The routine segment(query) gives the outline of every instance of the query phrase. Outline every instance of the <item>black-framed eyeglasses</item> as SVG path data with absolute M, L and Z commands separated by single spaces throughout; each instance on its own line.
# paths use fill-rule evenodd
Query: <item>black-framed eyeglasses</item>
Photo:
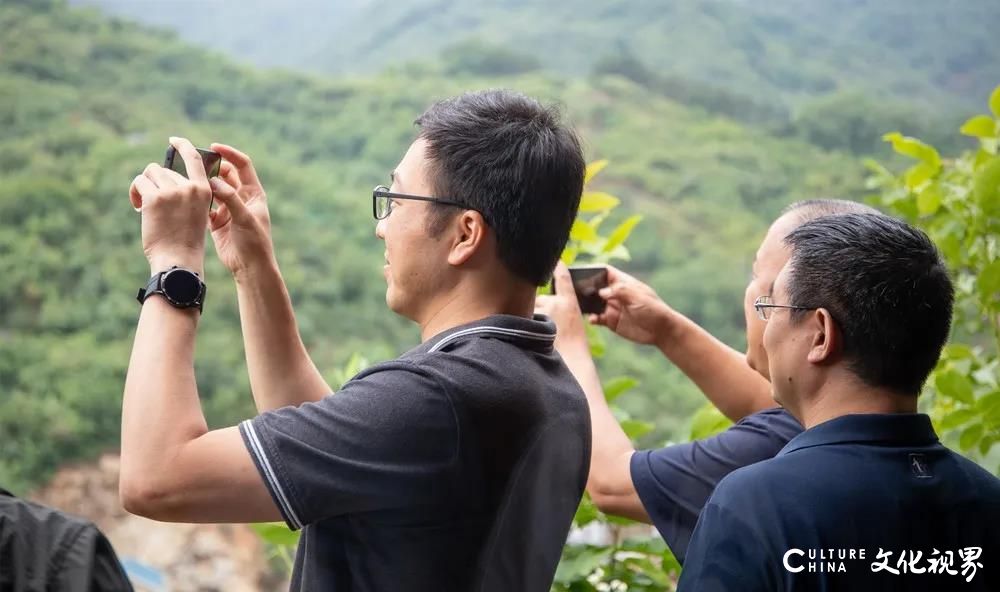
M 458 207 L 466 209 L 475 209 L 468 205 L 452 200 L 438 198 L 397 193 L 391 192 L 387 186 L 379 185 L 373 189 L 373 215 L 376 220 L 381 220 L 389 216 L 393 209 L 393 200 L 411 200 L 431 202 L 442 205 Z
M 759 318 L 764 321 L 769 320 L 771 313 L 771 309 L 809 310 L 816 310 L 818 307 L 809 307 L 789 305 L 784 305 L 774 304 L 771 296 L 760 296 L 755 301 L 753 305 Z

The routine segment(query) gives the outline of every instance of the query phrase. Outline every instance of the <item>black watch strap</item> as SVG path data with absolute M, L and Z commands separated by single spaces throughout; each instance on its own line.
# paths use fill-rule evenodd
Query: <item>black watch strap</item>
M 202 312 L 204 301 L 207 291 L 207 287 L 197 273 L 177 266 L 174 266 L 167 270 L 159 272 L 152 276 L 145 287 L 139 289 L 136 298 L 140 304 L 144 303 L 150 296 L 158 294 L 163 295 L 168 302 L 173 306 L 177 308 L 197 308 L 199 312 Z M 181 270 L 190 273 L 196 277 L 199 282 L 199 290 L 198 294 L 194 300 L 188 303 L 181 303 L 171 298 L 165 291 L 163 287 L 163 277 L 175 270 Z

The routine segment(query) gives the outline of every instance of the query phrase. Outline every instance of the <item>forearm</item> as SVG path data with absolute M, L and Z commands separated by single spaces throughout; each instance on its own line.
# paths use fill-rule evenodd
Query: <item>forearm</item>
M 168 464 L 180 448 L 208 431 L 198 397 L 194 371 L 194 345 L 199 313 L 193 309 L 183 310 L 172 307 L 162 296 L 148 298 L 142 308 L 125 384 L 122 415 L 121 446 L 121 481 L 123 491 L 143 491 L 160 489 L 158 483 L 169 478 Z
M 565 362 L 586 395 L 590 412 L 592 432 L 592 448 L 590 470 L 587 487 L 592 496 L 621 494 L 632 490 L 629 462 L 634 446 L 619 424 L 607 403 L 596 367 L 589 353 L 589 345 L 585 342 L 563 348 L 560 352 Z
M 251 387 L 257 409 L 261 412 L 290 405 L 296 406 L 309 401 L 317 401 L 332 391 L 308 355 L 298 330 L 290 298 L 276 263 L 272 261 L 248 274 L 237 277 L 237 290 L 241 322 Z
M 750 414 L 776 405 L 772 398 L 770 383 L 748 365 L 744 355 L 728 346 L 686 317 L 676 312 L 670 312 L 673 317 L 666 325 L 671 328 L 661 334 L 657 344 L 662 353 L 687 375 L 722 413 L 735 422 Z

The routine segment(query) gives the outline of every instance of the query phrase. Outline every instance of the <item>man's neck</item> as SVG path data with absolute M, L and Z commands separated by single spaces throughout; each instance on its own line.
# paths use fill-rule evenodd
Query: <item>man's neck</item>
M 523 289 L 496 290 L 494 286 L 482 286 L 478 289 L 466 289 L 459 285 L 456 289 L 443 296 L 432 309 L 426 320 L 420 321 L 421 331 L 421 341 L 425 341 L 446 330 L 498 314 L 504 314 L 531 318 L 533 314 L 535 295 L 533 290 Z
M 839 380 L 825 383 L 810 400 L 801 402 L 797 415 L 804 428 L 808 429 L 841 416 L 855 414 L 897 414 L 917 412 L 917 397 L 900 394 L 886 389 L 867 386 L 857 380 Z

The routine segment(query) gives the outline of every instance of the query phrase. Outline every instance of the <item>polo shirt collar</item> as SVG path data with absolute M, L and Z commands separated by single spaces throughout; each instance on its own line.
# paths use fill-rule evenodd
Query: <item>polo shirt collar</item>
M 801 433 L 787 443 L 777 456 L 781 456 L 801 449 L 824 445 L 856 443 L 863 444 L 879 444 L 891 446 L 924 446 L 933 444 L 938 441 L 929 417 L 925 414 L 849 414 L 822 423 Z
M 447 348 L 448 345 L 473 337 L 487 337 L 496 338 L 511 342 L 523 347 L 545 351 L 552 351 L 556 333 L 556 326 L 546 315 L 535 314 L 531 319 L 513 315 L 497 314 L 445 330 L 421 344 L 418 349 L 429 353 Z

